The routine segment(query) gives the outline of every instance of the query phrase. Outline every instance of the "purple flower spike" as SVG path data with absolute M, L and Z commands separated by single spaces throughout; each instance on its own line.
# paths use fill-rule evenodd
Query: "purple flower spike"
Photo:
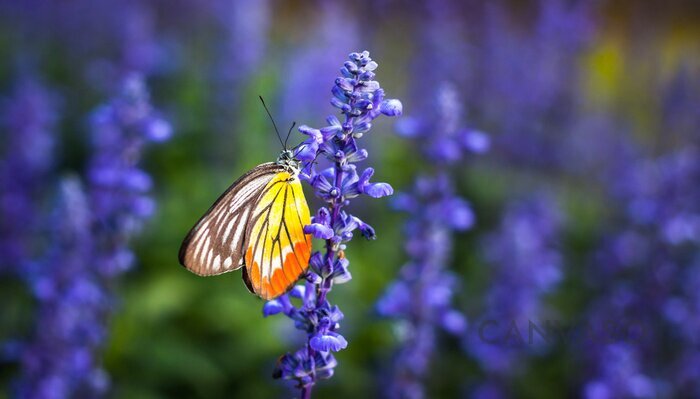
M 27 267 L 24 275 L 36 298 L 37 317 L 34 323 L 35 330 L 24 344 L 19 355 L 22 366 L 22 374 L 17 384 L 17 398 L 104 397 L 109 386 L 109 379 L 99 363 L 101 349 L 108 337 L 107 322 L 115 306 L 114 279 L 132 267 L 136 258 L 129 246 L 129 241 L 155 209 L 155 202 L 148 194 L 153 184 L 151 177 L 137 166 L 146 143 L 165 140 L 171 133 L 170 125 L 161 118 L 151 105 L 144 80 L 138 75 L 131 75 L 123 82 L 121 92 L 107 103 L 97 108 L 90 119 L 92 145 L 85 182 L 81 182 L 76 176 L 62 179 L 53 218 L 46 225 L 52 227 L 47 253 Z M 38 146 L 42 145 L 40 137 L 36 139 Z M 44 149 L 37 148 L 39 155 Z
M 21 276 L 26 268 L 26 259 L 30 257 L 30 241 L 42 228 L 39 218 L 37 199 L 43 196 L 43 188 L 50 185 L 50 170 L 53 163 L 53 128 L 57 120 L 55 95 L 33 78 L 25 77 L 19 81 L 13 91 L 11 98 L 3 98 L 0 114 L 0 123 L 3 133 L 0 161 L 0 236 L 0 273 Z
M 376 304 L 376 310 L 382 316 L 396 319 L 406 331 L 394 363 L 393 380 L 388 387 L 387 397 L 426 397 L 422 386 L 436 345 L 435 340 L 436 330 L 440 329 L 458 336 L 465 332 L 467 325 L 466 317 L 451 307 L 452 296 L 455 291 L 456 279 L 446 270 L 450 261 L 448 254 L 452 251 L 451 235 L 456 231 L 471 229 L 475 222 L 475 216 L 468 202 L 455 194 L 448 166 L 466 161 L 466 153 L 480 154 L 488 149 L 488 137 L 481 133 L 465 136 L 459 126 L 459 117 L 462 105 L 458 100 L 456 89 L 444 83 L 436 92 L 437 101 L 431 102 L 431 106 L 438 105 L 432 112 L 425 112 L 420 117 L 404 118 L 396 126 L 398 135 L 416 141 L 417 152 L 421 153 L 425 160 L 437 168 L 437 174 L 417 176 L 411 192 L 398 194 L 392 203 L 395 209 L 405 212 L 412 218 L 405 223 L 406 251 L 411 259 L 402 269 L 399 279 L 391 284 Z M 394 190 L 390 188 L 368 182 L 374 172 L 369 168 L 361 175 L 358 185 L 360 191 L 375 197 Z
M 338 307 L 330 304 L 328 296 L 334 285 L 350 282 L 352 277 L 349 268 L 350 263 L 345 257 L 346 243 L 354 238 L 354 231 L 358 229 L 365 238 L 376 238 L 374 228 L 344 210 L 350 203 L 351 199 L 363 194 L 376 198 L 392 195 L 393 190 L 389 184 L 368 182 L 375 170 L 367 167 L 359 177 L 355 163 L 368 159 L 368 152 L 357 145 L 357 140 L 372 129 L 372 120 L 382 115 L 396 116 L 401 114 L 402 106 L 399 100 L 384 99 L 384 93 L 375 78 L 375 71 L 378 66 L 366 52 L 352 53 L 341 69 L 341 76 L 336 79 L 332 88 L 331 104 L 342 112 L 342 120 L 334 116 L 327 117 L 328 125 L 319 129 L 304 125 L 298 129 L 308 137 L 296 150 L 297 158 L 303 161 L 302 172 L 303 179 L 313 188 L 315 195 L 326 203 L 312 219 L 312 223 L 304 227 L 304 232 L 324 241 L 325 250 L 313 252 L 309 262 L 311 269 L 307 272 L 304 293 L 292 295 L 301 299 L 301 304 L 283 310 L 276 301 L 267 302 L 263 311 L 265 315 L 283 313 L 293 320 L 296 328 L 304 331 L 307 335 L 307 345 L 294 353 L 283 356 L 275 371 L 274 377 L 295 381 L 301 391 L 301 397 L 309 398 L 313 387 L 318 380 L 332 377 L 337 361 L 330 353 L 345 349 L 349 343 L 338 331 L 343 315 Z M 317 169 L 316 161 L 331 163 L 328 167 Z

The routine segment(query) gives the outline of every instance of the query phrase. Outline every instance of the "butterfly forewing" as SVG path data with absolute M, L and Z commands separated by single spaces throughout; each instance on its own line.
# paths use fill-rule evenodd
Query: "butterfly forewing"
M 205 276 L 219 274 L 238 269 L 243 263 L 243 256 L 247 243 L 246 229 L 260 199 L 265 196 L 265 189 L 274 177 L 284 170 L 282 166 L 272 163 L 267 163 L 258 166 L 244 175 L 231 185 L 217 200 L 191 230 L 183 242 L 179 254 L 179 260 L 181 264 L 194 273 Z
M 244 279 L 251 290 L 263 299 L 272 299 L 288 291 L 291 287 L 307 269 L 311 251 L 311 236 L 303 233 L 303 227 L 310 223 L 310 214 L 299 179 L 284 171 L 277 174 L 266 185 L 264 192 L 257 203 L 246 232 L 248 240 L 245 256 L 245 270 Z

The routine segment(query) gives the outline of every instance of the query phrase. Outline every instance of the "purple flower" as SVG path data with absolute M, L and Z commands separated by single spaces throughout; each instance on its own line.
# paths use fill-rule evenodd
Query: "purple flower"
M 379 198 L 393 194 L 393 188 L 389 184 L 385 183 L 370 183 L 369 180 L 374 174 L 374 169 L 368 167 L 362 174 L 359 179 L 357 183 L 357 192 L 364 194 L 374 198 Z
M 479 60 L 469 82 L 470 87 L 479 87 L 479 91 L 470 96 L 468 105 L 486 119 L 495 123 L 494 128 L 500 133 L 495 138 L 494 149 L 504 158 L 513 164 L 534 167 L 566 166 L 568 159 L 561 155 L 559 147 L 568 136 L 560 133 L 569 130 L 577 115 L 574 111 L 580 97 L 578 80 L 581 68 L 577 61 L 592 40 L 594 4 L 590 2 L 569 2 L 561 0 L 539 0 L 535 8 L 537 12 L 531 17 L 533 27 L 526 32 L 513 28 L 511 17 L 512 10 L 503 3 L 489 3 L 482 12 L 475 15 L 484 26 L 473 46 L 481 51 L 472 55 Z
M 452 244 L 451 239 L 452 232 L 468 230 L 474 225 L 475 217 L 469 203 L 455 194 L 448 166 L 465 159 L 464 155 L 470 152 L 477 154 L 485 151 L 488 147 L 488 137 L 480 133 L 477 139 L 464 140 L 465 135 L 460 128 L 461 105 L 452 86 L 444 84 L 439 87 L 434 109 L 423 113 L 420 118 L 404 118 L 397 128 L 399 135 L 415 140 L 418 148 L 426 160 L 437 165 L 437 172 L 432 175 L 425 174 L 417 177 L 410 193 L 402 193 L 395 197 L 393 202 L 394 208 L 407 213 L 411 216 L 405 226 L 405 250 L 411 259 L 402 269 L 399 278 L 389 286 L 376 305 L 378 314 L 397 320 L 404 329 L 394 363 L 391 383 L 387 388 L 389 396 L 397 398 L 410 397 L 420 398 L 425 396 L 423 385 L 435 348 L 435 335 L 437 330 L 441 329 L 457 336 L 464 334 L 468 325 L 466 317 L 452 307 L 451 303 L 457 284 L 456 279 L 447 271 Z M 372 175 L 370 171 L 359 180 L 366 180 Z
M 478 131 L 461 128 L 462 103 L 458 99 L 457 90 L 452 84 L 442 83 L 438 89 L 430 112 L 425 112 L 420 116 L 416 116 L 403 118 L 397 126 L 398 135 L 408 138 L 417 139 L 421 141 L 420 149 L 426 158 L 434 162 L 450 164 L 460 161 L 469 154 L 482 154 L 490 148 L 490 139 L 488 135 Z
M 682 147 L 657 156 L 644 155 L 642 151 L 635 151 L 636 157 L 626 158 L 624 168 L 620 168 L 617 161 L 607 165 L 609 205 L 618 222 L 607 230 L 590 259 L 591 265 L 587 269 L 587 281 L 600 293 L 586 310 L 587 317 L 600 326 L 612 325 L 621 327 L 612 331 L 606 329 L 578 356 L 585 361 L 587 382 L 581 392 L 586 398 L 621 398 L 671 396 L 697 396 L 700 392 L 696 369 L 700 363 L 697 348 L 697 332 L 700 327 L 699 310 L 700 263 L 697 256 L 700 245 L 696 222 L 700 213 L 700 190 L 696 183 L 700 177 L 700 150 L 696 142 L 691 142 Z M 661 368 L 655 360 L 660 342 L 664 348 L 664 364 Z
M 93 245 L 89 202 L 78 180 L 70 177 L 61 182 L 58 205 L 52 217 L 54 229 L 51 233 L 52 245 L 47 255 L 29 274 L 30 287 L 38 301 L 34 333 L 23 346 L 21 354 L 22 374 L 18 386 L 18 397 L 37 398 L 47 397 L 66 398 L 82 394 L 93 397 L 101 396 L 108 387 L 108 381 L 95 352 L 104 342 L 107 332 L 102 320 L 105 309 L 110 306 L 111 301 L 91 264 Z
M 518 371 L 518 366 L 523 359 L 525 350 L 522 337 L 528 330 L 530 321 L 537 322 L 543 319 L 548 310 L 544 303 L 544 296 L 552 291 L 562 279 L 562 257 L 559 251 L 559 236 L 564 221 L 556 203 L 545 195 L 511 202 L 507 207 L 499 228 L 487 237 L 484 244 L 485 252 L 484 256 L 491 271 L 491 282 L 484 301 L 483 318 L 475 323 L 479 327 L 469 332 L 464 342 L 465 348 L 480 364 L 486 373 L 485 386 L 496 383 Z M 542 342 L 536 340 L 537 348 L 542 348 Z M 481 392 L 483 386 L 476 389 Z
M 34 255 L 29 251 L 30 241 L 39 233 L 40 225 L 37 198 L 45 193 L 41 190 L 49 185 L 48 180 L 53 162 L 52 152 L 54 144 L 53 129 L 57 118 L 55 96 L 33 78 L 25 77 L 18 81 L 11 97 L 3 99 L 0 124 L 7 135 L 4 141 L 4 152 L 0 161 L 0 225 L 0 273 L 9 273 L 22 276 L 26 260 Z
M 50 240 L 53 244 L 48 253 L 29 268 L 25 276 L 38 303 L 34 333 L 21 352 L 22 373 L 18 386 L 19 397 L 38 398 L 99 397 L 104 395 L 109 386 L 109 379 L 100 365 L 98 353 L 107 336 L 106 323 L 114 307 L 113 279 L 133 266 L 135 257 L 128 244 L 146 218 L 153 213 L 154 201 L 146 195 L 153 183 L 149 175 L 137 167 L 144 145 L 149 141 L 161 141 L 170 128 L 152 107 L 142 78 L 133 74 L 125 80 L 120 94 L 94 112 L 91 119 L 92 149 L 87 175 L 87 189 L 74 177 L 62 182 L 56 213 L 47 225 L 56 227 Z M 160 133 L 153 135 L 153 121 L 158 121 Z
M 351 199 L 361 195 L 377 198 L 392 194 L 393 190 L 387 183 L 369 183 L 375 169 L 367 168 L 359 176 L 355 163 L 365 160 L 368 155 L 367 151 L 358 147 L 357 140 L 370 130 L 372 120 L 381 115 L 398 115 L 401 108 L 399 100 L 385 100 L 383 91 L 373 79 L 377 65 L 366 52 L 351 54 L 341 70 L 342 76 L 337 78 L 334 85 L 332 103 L 344 116 L 342 123 L 336 116 L 327 117 L 328 126 L 318 129 L 303 125 L 298 129 L 309 137 L 296 148 L 296 156 L 303 161 L 303 177 L 311 185 L 317 197 L 326 202 L 326 206 L 319 208 L 310 225 L 304 227 L 305 232 L 325 241 L 325 250 L 313 252 L 304 287 L 298 286 L 288 294 L 267 303 L 262 310 L 265 316 L 282 313 L 294 321 L 295 327 L 307 333 L 307 345 L 294 353 L 288 353 L 279 360 L 273 377 L 296 381 L 303 398 L 309 398 L 317 380 L 331 377 L 337 363 L 331 353 L 347 348 L 348 341 L 338 332 L 343 315 L 337 306 L 331 305 L 326 297 L 334 285 L 350 281 L 349 261 L 345 256 L 346 243 L 352 240 L 356 229 L 365 237 L 372 240 L 376 235 L 373 228 L 345 210 Z M 317 171 L 316 159 L 325 160 L 332 166 Z M 294 297 L 299 298 L 301 303 L 295 306 L 290 300 Z
M 336 352 L 346 348 L 347 346 L 347 342 L 343 336 L 334 332 L 328 332 L 324 334 L 319 333 L 315 334 L 309 341 L 309 346 L 313 349 L 317 351 L 325 352 L 332 351 Z

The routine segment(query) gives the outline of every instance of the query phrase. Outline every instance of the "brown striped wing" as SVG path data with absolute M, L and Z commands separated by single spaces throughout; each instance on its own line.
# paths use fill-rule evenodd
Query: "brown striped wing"
M 203 276 L 217 275 L 240 268 L 243 264 L 243 257 L 247 242 L 246 228 L 256 207 L 268 184 L 278 173 L 285 169 L 281 166 L 271 162 L 256 167 L 235 181 L 215 202 L 190 231 L 182 243 L 179 253 L 179 262 L 193 273 Z

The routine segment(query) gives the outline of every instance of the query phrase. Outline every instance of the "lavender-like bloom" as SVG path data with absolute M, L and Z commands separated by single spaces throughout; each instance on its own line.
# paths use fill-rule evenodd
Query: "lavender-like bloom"
M 137 167 L 144 145 L 148 142 L 158 142 L 167 139 L 171 132 L 170 127 L 151 106 L 144 82 L 139 76 L 133 75 L 126 78 L 118 96 L 95 111 L 91 121 L 93 154 L 89 166 L 85 193 L 77 181 L 68 179 L 63 185 L 56 219 L 60 221 L 54 239 L 56 244 L 52 251 L 31 270 L 29 276 L 31 288 L 39 303 L 34 336 L 24 347 L 22 356 L 23 372 L 18 389 L 20 398 L 37 398 L 99 397 L 108 389 L 109 381 L 99 365 L 98 350 L 106 338 L 106 324 L 114 304 L 113 279 L 133 265 L 134 257 L 128 245 L 131 238 L 154 209 L 154 202 L 147 194 L 152 184 L 149 174 Z
M 437 91 L 436 107 L 431 118 L 403 118 L 398 127 L 403 136 L 415 139 L 425 158 L 438 167 L 435 175 L 423 175 L 416 179 L 411 193 L 403 193 L 395 198 L 394 207 L 411 215 L 404 229 L 406 237 L 406 251 L 410 259 L 400 272 L 400 277 L 392 283 L 377 304 L 378 314 L 397 320 L 402 342 L 394 362 L 392 382 L 388 394 L 395 398 L 423 398 L 425 394 L 422 386 L 434 351 L 437 329 L 441 328 L 454 335 L 461 336 L 467 329 L 467 319 L 451 305 L 452 297 L 458 281 L 447 269 L 451 260 L 452 232 L 469 230 L 474 224 L 474 215 L 468 202 L 454 193 L 448 166 L 464 160 L 467 154 L 483 153 L 489 146 L 489 137 L 480 132 L 460 127 L 461 104 L 452 85 L 443 84 Z
M 3 129 L 7 134 L 5 142 L 5 153 L 0 161 L 0 224 L 0 273 L 11 273 L 21 276 L 27 258 L 31 257 L 29 241 L 37 234 L 39 214 L 37 200 L 46 184 L 53 161 L 52 153 L 54 142 L 52 131 L 56 120 L 56 101 L 53 95 L 34 79 L 26 77 L 18 81 L 13 96 L 3 100 L 2 121 Z
M 17 397 L 58 399 L 76 397 L 97 397 L 104 393 L 109 383 L 106 373 L 101 369 L 96 351 L 105 339 L 104 311 L 109 305 L 109 299 L 92 264 L 93 242 L 89 201 L 78 179 L 69 178 L 62 181 L 59 192 L 59 202 L 49 224 L 54 227 L 51 236 L 52 245 L 47 256 L 37 263 L 31 286 L 37 301 L 37 309 L 34 334 L 22 349 L 22 375 L 18 385 Z
M 129 269 L 133 262 L 133 255 L 128 248 L 128 239 L 139 230 L 143 221 L 153 214 L 155 204 L 147 194 L 152 186 L 151 178 L 147 173 L 138 167 L 144 145 L 149 142 L 161 142 L 168 139 L 172 133 L 170 124 L 152 107 L 144 80 L 138 75 L 129 75 L 124 79 L 119 95 L 109 103 L 98 108 L 94 113 L 91 120 L 93 153 L 88 172 L 90 203 L 95 222 L 96 250 L 95 264 L 103 276 L 108 278 L 119 274 Z
M 475 88 L 470 99 L 469 105 L 480 112 L 488 121 L 496 126 L 500 134 L 495 140 L 494 147 L 514 163 L 544 167 L 564 165 L 566 161 L 557 149 L 566 135 L 559 134 L 576 119 L 575 106 L 580 96 L 577 84 L 579 67 L 577 63 L 578 57 L 590 41 L 593 32 L 592 11 L 595 2 L 586 1 L 572 2 L 560 0 L 541 0 L 536 3 L 537 14 L 532 18 L 534 25 L 525 33 L 514 28 L 509 9 L 504 2 L 490 2 L 483 7 L 482 24 L 481 36 L 477 38 L 479 71 L 470 84 Z
M 475 390 L 476 397 L 502 397 L 507 395 L 498 382 L 518 371 L 518 363 L 523 360 L 523 353 L 544 343 L 534 335 L 531 343 L 528 334 L 531 322 L 539 324 L 546 320 L 549 309 L 543 304 L 543 297 L 553 291 L 562 278 L 562 258 L 558 246 L 558 239 L 563 223 L 562 217 L 555 202 L 546 196 L 537 196 L 526 200 L 515 201 L 508 206 L 499 229 L 487 237 L 485 244 L 485 257 L 493 271 L 491 285 L 485 299 L 484 316 L 482 320 L 475 320 L 475 326 L 465 340 L 466 350 L 479 361 L 487 377 L 483 384 Z
M 700 353 L 697 343 L 697 332 L 700 328 L 698 288 L 700 284 L 700 194 L 697 184 L 700 178 L 700 152 L 695 144 L 656 158 L 639 158 L 618 174 L 611 189 L 617 202 L 621 226 L 611 230 L 606 236 L 590 268 L 590 282 L 602 293 L 588 310 L 589 318 L 604 326 L 613 323 L 614 328 L 592 343 L 581 357 L 587 361 L 587 382 L 581 392 L 587 399 L 674 397 L 694 397 L 700 395 L 699 375 Z M 658 351 L 661 342 L 664 349 L 662 354 Z
M 352 239 L 357 229 L 367 239 L 375 239 L 375 232 L 372 227 L 344 210 L 353 198 L 362 194 L 375 198 L 391 195 L 394 191 L 388 183 L 370 183 L 374 170 L 370 167 L 359 173 L 355 164 L 368 158 L 367 151 L 358 147 L 357 140 L 370 130 L 372 121 L 381 115 L 394 116 L 401 114 L 402 106 L 397 99 L 384 99 L 384 91 L 374 79 L 377 65 L 369 56 L 369 52 L 351 53 L 332 89 L 333 96 L 331 103 L 343 113 L 343 122 L 333 115 L 328 117 L 328 126 L 318 129 L 302 126 L 298 129 L 309 137 L 298 148 L 296 157 L 304 162 L 302 177 L 312 186 L 317 197 L 328 204 L 318 209 L 310 225 L 305 227 L 305 232 L 325 241 L 325 250 L 312 253 L 305 285 L 298 285 L 288 294 L 266 303 L 262 311 L 265 316 L 282 313 L 294 321 L 295 327 L 307 333 L 307 344 L 295 352 L 284 355 L 279 361 L 273 377 L 296 381 L 303 399 L 309 398 L 313 387 L 318 380 L 332 377 L 337 362 L 332 353 L 344 349 L 348 344 L 346 339 L 338 332 L 343 315 L 339 308 L 328 301 L 327 297 L 333 286 L 350 281 L 349 262 L 345 255 L 346 243 Z M 329 160 L 332 166 L 319 172 L 314 162 L 317 158 Z M 301 304 L 295 307 L 291 298 L 301 298 Z
M 700 397 L 700 352 L 696 333 L 700 330 L 700 290 L 700 192 L 700 144 L 696 121 L 698 100 L 691 71 L 681 66 L 674 77 L 659 90 L 658 97 L 664 101 L 659 121 L 670 138 L 659 143 L 653 156 L 642 146 L 625 143 L 625 156 L 601 158 L 608 196 L 607 208 L 612 212 L 615 223 L 604 225 L 605 233 L 587 268 L 589 285 L 599 294 L 587 309 L 586 315 L 591 322 L 604 327 L 602 336 L 598 337 L 579 355 L 586 365 L 581 395 L 588 399 L 674 397 Z

